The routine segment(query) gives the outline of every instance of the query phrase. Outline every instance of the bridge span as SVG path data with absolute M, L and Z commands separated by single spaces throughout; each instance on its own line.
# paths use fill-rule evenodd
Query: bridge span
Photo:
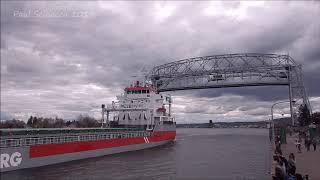
M 311 113 L 311 108 L 305 89 L 303 81 L 301 66 L 294 61 L 289 55 L 268 54 L 246 53 L 241 54 L 230 54 L 207 56 L 191 58 L 172 62 L 154 67 L 148 76 L 148 78 L 152 83 L 158 92 L 172 91 L 194 89 L 220 88 L 233 87 L 256 86 L 264 86 L 277 85 L 288 86 L 289 91 L 288 91 L 290 103 L 291 116 L 294 120 L 301 105 L 307 105 Z

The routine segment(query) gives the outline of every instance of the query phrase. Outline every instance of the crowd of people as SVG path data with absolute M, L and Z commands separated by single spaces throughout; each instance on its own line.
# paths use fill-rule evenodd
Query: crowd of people
M 296 172 L 296 161 L 294 153 L 290 153 L 288 159 L 282 154 L 280 137 L 278 135 L 275 139 L 275 150 L 273 158 L 275 165 L 274 164 L 275 171 L 273 176 L 273 180 L 309 180 L 309 176 L 308 175 L 304 175 L 304 176 Z M 299 146 L 299 141 L 301 142 L 301 138 L 296 144 L 297 149 L 298 147 L 298 152 L 301 152 L 301 143 Z M 316 150 L 316 144 L 313 149 Z M 306 144 L 307 149 L 308 149 L 308 145 Z M 310 145 L 312 141 L 310 141 L 309 147 Z
M 317 139 L 315 138 L 311 138 L 308 136 L 303 136 L 305 137 L 304 140 L 304 145 L 307 151 L 310 151 L 311 144 L 313 146 L 313 150 L 316 151 L 317 147 Z M 299 136 L 296 140 L 295 143 L 297 150 L 298 148 L 298 153 L 299 153 L 303 152 L 301 150 L 302 139 L 302 135 L 300 133 Z

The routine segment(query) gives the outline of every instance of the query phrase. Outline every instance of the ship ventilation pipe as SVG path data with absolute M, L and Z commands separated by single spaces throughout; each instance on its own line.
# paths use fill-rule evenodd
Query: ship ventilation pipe
M 102 115 L 101 124 L 101 128 L 103 128 L 104 120 L 105 104 L 103 104 L 101 105 L 102 109 Z

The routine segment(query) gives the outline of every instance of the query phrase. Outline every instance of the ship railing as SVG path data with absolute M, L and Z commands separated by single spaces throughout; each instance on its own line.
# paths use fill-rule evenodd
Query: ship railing
M 32 137 L 30 136 L 47 135 L 53 136 L 51 135 L 71 134 L 75 134 L 80 133 L 78 134 L 91 133 L 103 133 L 114 132 L 133 131 L 140 131 L 144 129 L 138 128 L 38 128 L 28 128 L 24 129 L 0 129 L 0 137 L 10 137 L 27 136 Z
M 0 138 L 0 148 L 14 147 L 27 146 L 35 145 L 48 144 L 60 144 L 74 142 L 95 141 L 112 139 L 123 138 L 145 137 L 150 136 L 150 132 L 144 131 L 136 131 L 134 132 L 120 132 L 110 133 L 82 134 L 73 135 L 67 134 L 69 135 L 51 136 L 27 137 L 13 138 Z
M 126 109 L 148 109 L 148 106 L 144 104 L 131 104 L 127 103 L 129 104 L 115 104 L 107 105 L 106 108 L 108 110 Z

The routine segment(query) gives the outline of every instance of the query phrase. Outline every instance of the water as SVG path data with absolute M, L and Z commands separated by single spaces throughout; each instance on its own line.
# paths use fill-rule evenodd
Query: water
M 60 164 L 30 169 L 20 170 L 1 174 L 1 180 L 22 180 L 26 179 L 43 180 L 62 180 L 75 179 L 79 180 L 96 179 L 113 179 L 117 180 L 128 179 L 196 179 L 235 179 L 239 180 L 256 179 L 270 179 L 269 175 L 271 167 L 271 159 L 270 146 L 268 138 L 268 131 L 265 129 L 177 129 L 177 135 L 176 142 L 160 147 L 133 152 L 129 152 L 101 157 L 82 160 Z

